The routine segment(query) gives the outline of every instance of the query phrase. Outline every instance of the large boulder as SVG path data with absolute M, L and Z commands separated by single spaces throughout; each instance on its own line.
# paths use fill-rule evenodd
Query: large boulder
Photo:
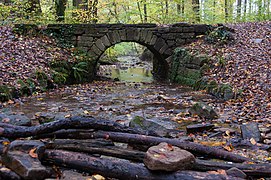
M 183 150 L 179 148 L 166 143 L 160 143 L 159 145 L 150 147 L 146 153 L 144 160 L 144 163 L 148 169 L 153 170 L 174 171 L 189 169 L 194 163 L 195 161 L 195 157 L 189 152 L 185 150 Z

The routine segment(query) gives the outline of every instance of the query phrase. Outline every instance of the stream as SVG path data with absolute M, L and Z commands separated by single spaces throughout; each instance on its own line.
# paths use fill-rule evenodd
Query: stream
M 210 101 L 211 97 L 200 91 L 194 91 L 190 88 L 177 85 L 159 83 L 154 81 L 151 72 L 152 65 L 148 62 L 143 62 L 138 58 L 134 56 L 119 57 L 119 62 L 114 65 L 110 65 L 100 66 L 100 71 L 98 75 L 117 80 L 118 81 L 95 81 L 89 84 L 75 85 L 59 88 L 46 93 L 36 94 L 30 97 L 21 98 L 21 101 L 10 103 L 10 105 L 1 109 L 2 113 L 0 115 L 7 121 L 13 121 L 13 123 L 20 125 L 30 124 L 35 125 L 53 120 L 54 119 L 67 118 L 76 115 L 80 115 L 89 116 L 117 121 L 123 124 L 128 124 L 130 120 L 138 116 L 160 124 L 167 128 L 173 128 L 184 129 L 186 125 L 194 122 L 195 119 L 198 123 L 199 119 L 189 116 L 188 109 L 194 102 L 201 101 Z

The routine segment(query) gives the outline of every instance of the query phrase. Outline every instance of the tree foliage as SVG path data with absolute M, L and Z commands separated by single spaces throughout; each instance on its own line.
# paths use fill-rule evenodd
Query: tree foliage
M 4 24 L 16 22 L 43 23 L 50 23 L 58 21 L 69 23 L 151 23 L 166 24 L 185 21 L 192 23 L 216 23 L 246 21 L 253 21 L 270 20 L 271 16 L 270 11 L 271 7 L 270 0 L 186 0 L 135 0 L 131 1 L 121 0 L 57 0 L 50 1 L 46 0 L 0 0 L 0 18 L 1 24 Z

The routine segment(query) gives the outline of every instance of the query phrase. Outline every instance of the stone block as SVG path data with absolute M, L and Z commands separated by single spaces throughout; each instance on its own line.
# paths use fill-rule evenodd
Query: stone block
M 183 32 L 183 27 L 170 27 L 169 32 L 174 33 L 179 33 Z
M 127 29 L 126 32 L 127 40 L 129 41 L 133 41 L 135 36 L 135 30 L 133 29 Z
M 106 46 L 104 47 L 110 47 L 111 45 L 111 44 L 107 36 L 105 34 L 101 39 L 102 43 Z
M 135 28 L 134 35 L 134 39 L 135 41 L 139 41 L 140 37 L 140 29 L 138 27 L 136 30 Z
M 175 46 L 176 42 L 173 40 L 166 40 L 166 44 L 167 43 L 169 47 Z
M 117 42 L 116 38 L 113 32 L 111 31 L 107 33 L 107 36 L 109 40 L 112 45 L 116 44 Z
M 50 171 L 44 166 L 41 163 L 38 159 L 39 158 L 33 158 L 27 153 L 22 152 L 18 151 L 9 151 L 3 156 L 2 160 L 3 164 L 19 175 L 24 179 L 29 180 L 42 180 L 46 178 L 51 176 Z
M 165 42 L 162 38 L 158 38 L 154 46 L 155 50 L 157 50 L 159 52 L 160 49 L 164 46 Z
M 191 27 L 183 27 L 183 32 L 189 32 L 187 33 L 192 32 L 194 33 L 194 27 L 190 26 Z
M 98 39 L 95 43 L 95 44 L 101 51 L 105 51 L 106 48 L 101 39 Z
M 179 37 L 187 39 L 192 38 L 195 36 L 195 33 L 183 33 L 179 35 Z
M 127 39 L 126 31 L 124 30 L 119 30 L 119 33 L 121 41 L 126 41 Z
M 94 52 L 97 56 L 99 56 L 103 53 L 95 44 L 91 47 L 90 51 Z
M 121 39 L 118 31 L 114 31 L 113 34 L 115 38 L 117 43 L 121 42 Z
M 167 44 L 165 42 L 164 45 L 162 47 L 159 51 L 160 54 L 162 54 L 169 48 Z
M 157 36 L 155 35 L 153 35 L 149 44 L 150 45 L 154 45 L 157 40 Z
M 146 44 L 149 44 L 151 41 L 153 34 L 151 31 L 148 31 L 145 41 Z
M 141 29 L 140 33 L 140 37 L 139 41 L 141 42 L 145 42 L 146 37 L 148 33 L 148 31 L 147 30 Z

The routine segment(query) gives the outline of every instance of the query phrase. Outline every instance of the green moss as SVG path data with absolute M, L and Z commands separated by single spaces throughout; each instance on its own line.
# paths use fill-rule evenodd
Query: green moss
M 3 102 L 8 100 L 12 98 L 12 93 L 11 95 L 10 87 L 6 85 L 1 85 L 0 88 L 0 101 Z

